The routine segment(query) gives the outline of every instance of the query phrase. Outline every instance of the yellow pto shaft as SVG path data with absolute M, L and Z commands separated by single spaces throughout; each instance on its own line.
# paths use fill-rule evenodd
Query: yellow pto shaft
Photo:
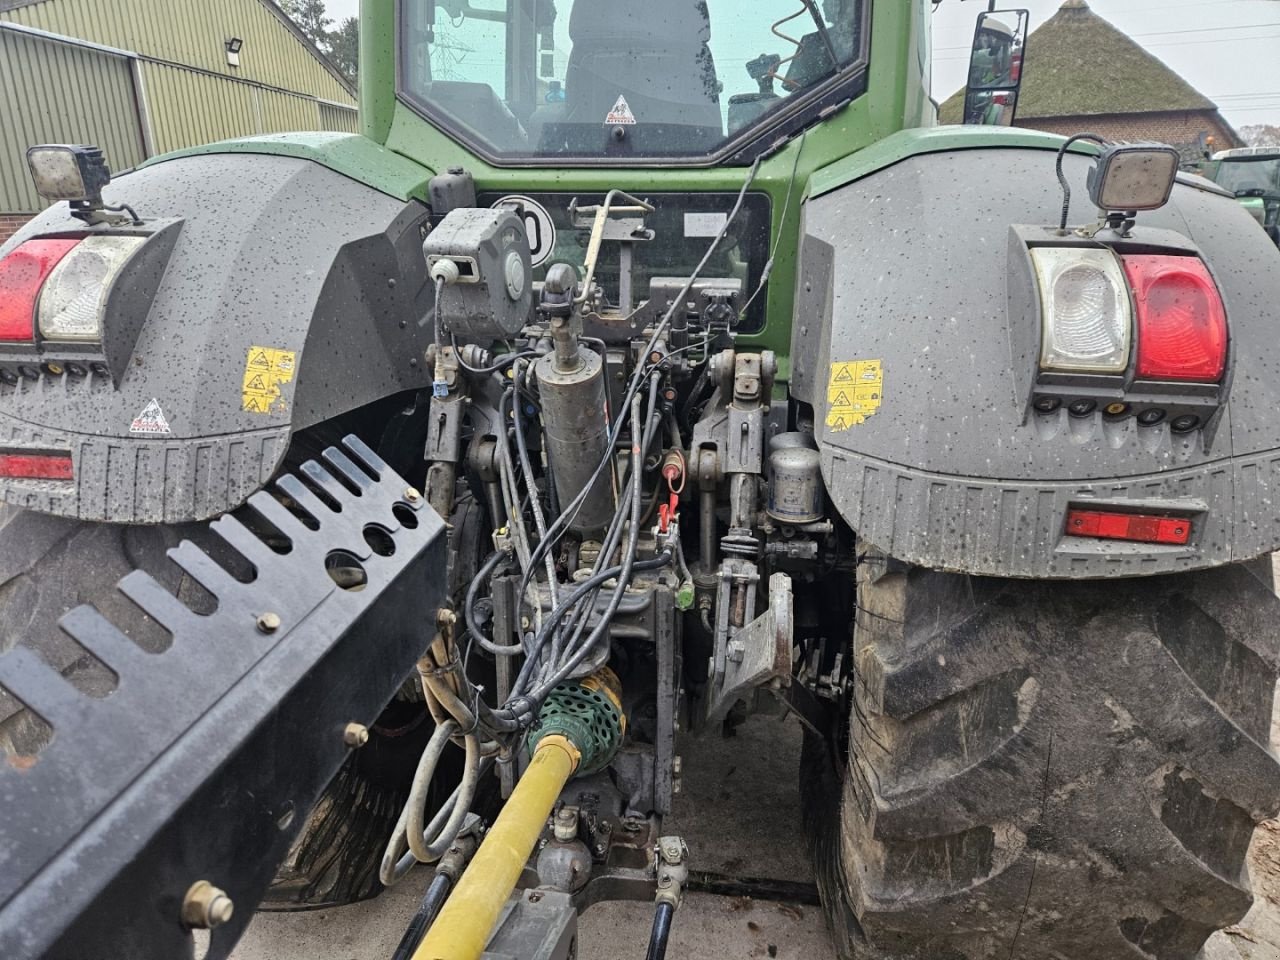
M 531 761 L 467 869 L 414 954 L 412 960 L 478 960 L 563 787 L 574 774 L 582 754 L 563 736 L 550 735 L 540 740 Z

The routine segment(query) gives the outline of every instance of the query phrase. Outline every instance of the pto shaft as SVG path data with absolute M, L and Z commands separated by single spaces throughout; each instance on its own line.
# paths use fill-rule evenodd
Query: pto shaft
M 528 767 L 453 892 L 413 956 L 413 960 L 479 960 L 499 916 L 523 869 L 561 792 L 577 768 L 582 754 L 563 736 L 545 736 L 539 742 Z

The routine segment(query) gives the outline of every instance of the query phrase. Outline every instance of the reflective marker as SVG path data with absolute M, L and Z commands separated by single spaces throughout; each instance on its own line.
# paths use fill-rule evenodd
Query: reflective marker
M 1115 512 L 1093 511 L 1070 509 L 1067 514 L 1066 533 L 1071 536 L 1113 539 L 1137 542 L 1184 545 L 1189 541 L 1192 524 L 1188 518 L 1174 518 Z

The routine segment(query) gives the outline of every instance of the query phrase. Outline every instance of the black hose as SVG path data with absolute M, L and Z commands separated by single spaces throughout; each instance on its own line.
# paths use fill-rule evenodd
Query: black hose
M 1081 140 L 1089 140 L 1103 146 L 1108 142 L 1099 135 L 1085 132 L 1074 135 L 1066 140 L 1061 146 L 1058 152 L 1055 166 L 1057 178 L 1063 192 L 1063 203 L 1059 231 L 1059 235 L 1065 234 L 1069 213 L 1071 190 L 1063 169 L 1063 159 L 1069 147 L 1074 143 Z
M 466 593 L 464 605 L 464 616 L 467 629 L 474 641 L 491 654 L 502 656 L 508 656 L 520 653 L 523 648 L 518 644 L 499 644 L 486 637 L 478 622 L 475 608 L 478 598 L 479 589 L 492 575 L 508 554 L 501 551 L 494 551 L 486 561 L 471 582 Z
M 437 873 L 428 888 L 417 910 L 394 953 L 391 960 L 410 960 L 417 947 L 443 905 L 452 887 L 452 879 L 446 873 Z
M 646 960 L 664 960 L 670 935 L 674 912 L 674 908 L 670 903 L 660 902 L 656 908 L 648 948 L 646 955 Z

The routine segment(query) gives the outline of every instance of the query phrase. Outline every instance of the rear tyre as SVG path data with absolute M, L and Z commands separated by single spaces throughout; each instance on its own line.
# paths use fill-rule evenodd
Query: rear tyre
M 1268 748 L 1280 642 L 1280 605 L 1272 586 L 1270 561 L 1174 576 L 1091 582 L 1014 582 L 910 569 L 870 551 L 860 558 L 852 704 L 846 759 L 815 735 L 806 746 L 801 778 L 819 882 L 841 953 L 862 960 L 976 960 L 989 957 L 1191 960 L 1211 933 L 1240 919 L 1252 903 L 1245 859 L 1254 826 L 1280 808 L 1280 767 Z

